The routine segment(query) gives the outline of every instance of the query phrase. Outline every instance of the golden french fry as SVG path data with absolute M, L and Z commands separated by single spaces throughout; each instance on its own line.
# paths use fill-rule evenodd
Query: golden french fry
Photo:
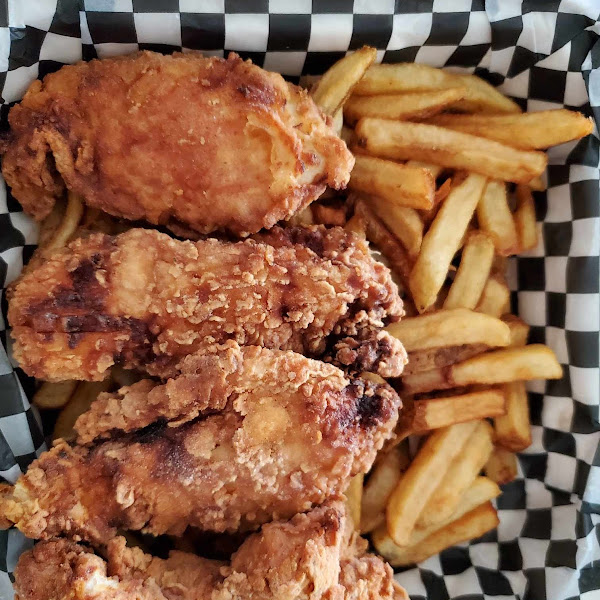
M 410 461 L 406 444 L 402 444 L 393 448 L 382 456 L 376 463 L 363 490 L 360 525 L 361 533 L 368 533 L 385 521 L 385 511 L 388 499 L 398 483 L 402 474 L 406 469 Z
M 443 478 L 423 509 L 417 523 L 417 527 L 425 528 L 444 521 L 450 517 L 457 509 L 461 498 L 474 481 L 486 463 L 493 449 L 492 434 L 492 426 L 486 421 L 479 421 L 475 429 L 449 467 Z
M 340 109 L 368 68 L 376 60 L 376 49 L 368 46 L 364 47 L 338 61 L 325 73 L 311 90 L 311 94 L 316 104 L 328 115 L 333 115 Z
M 38 243 L 39 249 L 45 248 L 55 235 L 57 230 L 62 222 L 66 211 L 66 200 L 63 198 L 58 198 L 49 214 L 44 218 L 40 224 Z
M 348 187 L 353 190 L 380 197 L 394 206 L 398 205 L 420 209 L 430 209 L 433 205 L 435 190 L 435 180 L 428 170 L 414 167 L 365 155 L 357 155 Z
M 495 140 L 514 147 L 527 150 L 542 149 L 585 137 L 593 132 L 593 121 L 580 113 L 562 109 L 517 114 L 487 115 L 444 114 L 436 116 L 428 120 L 429 123 L 478 136 Z
M 33 398 L 33 404 L 42 409 L 58 409 L 63 407 L 69 400 L 77 386 L 78 382 L 73 380 L 58 382 L 44 382 L 36 392 Z
M 342 130 L 344 125 L 343 112 L 340 107 L 332 117 L 332 127 L 337 134 L 337 135 L 341 137 Z
M 398 322 L 391 324 L 386 328 L 389 333 L 402 341 L 405 348 L 409 353 L 420 350 L 469 344 L 483 344 L 490 347 L 503 346 L 508 346 L 510 342 L 510 331 L 508 325 L 499 319 L 480 313 L 459 307 L 458 309 L 444 310 L 403 319 Z
M 546 186 L 542 178 L 542 176 L 538 176 L 529 181 L 528 184 L 531 190 L 540 192 L 546 190 Z
M 495 418 L 496 443 L 509 450 L 516 452 L 524 450 L 531 445 L 531 428 L 529 414 L 529 405 L 527 392 L 523 381 L 514 381 L 504 385 L 506 400 L 506 414 Z
M 517 316 L 510 314 L 502 316 L 502 320 L 508 325 L 510 332 L 510 347 L 526 346 L 530 328 L 528 324 Z
M 526 183 L 543 172 L 546 168 L 547 158 L 543 152 L 519 150 L 492 140 L 428 124 L 386 120 L 374 118 L 363 118 L 356 124 L 357 146 L 372 155 L 395 160 L 407 160 L 412 159 L 435 163 L 445 167 L 465 170 L 491 178 L 520 183 Z
M 498 318 L 510 311 L 510 291 L 503 279 L 497 275 L 492 275 L 486 282 L 482 291 L 480 299 L 475 310 Z
M 344 205 L 338 205 L 334 206 L 321 204 L 317 202 L 310 205 L 312 211 L 314 222 L 320 224 L 334 226 L 344 226 L 346 222 L 346 210 Z
M 503 181 L 489 180 L 477 207 L 477 218 L 480 229 L 490 236 L 498 253 L 506 257 L 517 252 L 519 244 L 516 227 L 508 202 L 506 185 Z
M 516 479 L 518 473 L 517 458 L 514 453 L 500 446 L 495 447 L 486 464 L 485 469 L 487 477 L 499 485 L 503 485 Z
M 455 103 L 455 107 L 466 112 L 509 113 L 520 113 L 520 108 L 516 103 L 504 96 L 489 84 L 476 76 L 450 73 L 426 65 L 415 63 L 398 63 L 392 64 L 373 65 L 367 71 L 359 83 L 354 89 L 354 94 L 368 96 L 382 94 L 445 89 L 459 87 L 464 89 L 465 96 L 463 100 Z
M 401 414 L 401 425 L 407 428 L 410 434 L 414 433 L 419 434 L 432 430 L 443 428 L 458 423 L 502 415 L 506 412 L 505 405 L 505 397 L 502 388 L 496 387 L 457 395 L 443 396 L 427 399 L 414 400 L 409 411 L 410 415 L 405 426 L 403 416 Z
M 363 488 L 363 481 L 364 475 L 360 473 L 350 479 L 350 481 L 344 493 L 345 496 L 348 513 L 351 517 L 355 529 L 360 531 L 361 515 L 361 507 Z
M 79 382 L 74 392 L 69 401 L 64 407 L 57 418 L 52 436 L 53 440 L 62 438 L 68 441 L 74 439 L 75 435 L 74 427 L 78 417 L 89 409 L 93 401 L 97 398 L 99 394 L 108 390 L 113 382 L 108 378 L 104 380 L 96 382 Z
M 422 312 L 433 304 L 447 276 L 451 262 L 460 245 L 463 236 L 471 219 L 485 185 L 485 178 L 475 174 L 470 174 L 459 184 L 453 188 L 441 207 L 423 240 L 420 253 L 416 260 L 410 276 L 410 288 L 416 308 Z
M 408 362 L 403 371 L 404 376 L 416 372 L 439 368 L 460 362 L 489 350 L 489 346 L 482 344 L 463 344 L 461 345 L 451 346 L 422 350 L 412 352 L 408 354 Z
M 441 166 L 425 162 L 414 160 L 408 160 L 405 164 L 410 167 L 416 168 L 420 168 L 428 170 L 431 174 L 434 180 L 441 174 L 444 169 Z
M 540 379 L 560 379 L 562 375 L 562 368 L 551 349 L 541 344 L 534 344 L 519 348 L 505 348 L 485 353 L 456 364 L 441 369 L 419 372 L 403 377 L 403 388 L 405 393 L 413 394 L 477 384 L 494 384 L 507 383 L 512 381 Z
M 347 221 L 344 227 L 347 231 L 354 233 L 362 238 L 366 238 L 366 224 L 364 219 L 359 215 L 355 214 Z
M 296 226 L 306 226 L 314 224 L 313 212 L 310 205 L 301 211 L 293 215 L 287 222 L 289 225 Z
M 344 117 L 349 123 L 353 124 L 363 117 L 375 117 L 385 119 L 392 119 L 405 120 L 426 118 L 436 114 L 465 97 L 464 88 L 457 87 L 445 89 L 401 94 L 391 94 L 380 96 L 354 96 L 348 99 L 344 106 Z
M 425 505 L 436 489 L 450 465 L 477 426 L 477 422 L 467 422 L 454 425 L 447 428 L 434 431 L 425 442 L 390 496 L 387 507 L 387 527 L 390 535 L 396 544 L 405 545 L 409 543 L 410 537 L 417 521 Z
M 494 245 L 490 237 L 483 233 L 476 231 L 469 234 L 464 247 L 458 269 L 443 306 L 447 309 L 463 307 L 463 308 L 474 309 L 478 302 L 489 275 L 494 255 Z
M 531 190 L 528 186 L 518 185 L 516 189 L 517 208 L 514 214 L 514 219 L 518 237 L 520 251 L 528 250 L 536 247 L 538 242 L 538 236 L 536 223 L 535 206 Z
M 385 532 L 384 528 L 380 527 L 372 534 L 372 540 L 377 552 L 383 556 L 394 567 L 403 566 L 418 563 L 435 554 L 455 544 L 479 537 L 485 533 L 497 527 L 499 523 L 496 511 L 490 502 L 488 501 L 444 526 L 434 531 L 428 536 L 413 545 L 400 546 L 394 543 L 393 538 Z
M 49 240 L 43 251 L 52 251 L 56 249 L 64 247 L 68 243 L 75 232 L 80 222 L 84 212 L 84 206 L 81 198 L 73 192 L 69 191 L 66 209 L 61 223 L 50 240 Z

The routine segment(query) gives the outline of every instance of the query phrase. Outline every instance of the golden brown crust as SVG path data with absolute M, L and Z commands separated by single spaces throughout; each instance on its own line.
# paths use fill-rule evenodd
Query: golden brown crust
M 182 224 L 200 233 L 222 230 L 245 236 L 289 217 L 318 197 L 328 184 L 337 189 L 345 187 L 355 160 L 305 91 L 231 53 L 228 59 L 206 58 L 196 52 L 166 56 L 148 51 L 123 57 L 95 60 L 65 67 L 30 86 L 22 102 L 10 111 L 11 134 L 2 165 L 4 177 L 25 210 L 39 220 L 49 213 L 65 186 L 83 197 L 88 204 L 118 217 L 177 227 Z
M 181 242 L 155 231 L 134 229 L 116 236 L 98 234 L 74 241 L 69 247 L 51 256 L 44 264 L 25 274 L 15 287 L 9 310 L 16 359 L 28 374 L 46 380 L 81 379 L 102 379 L 115 363 L 165 378 L 175 375 L 181 358 L 205 346 L 233 339 L 240 344 L 295 350 L 312 357 L 322 357 L 354 370 L 377 370 L 384 376 L 399 376 L 407 359 L 401 343 L 380 330 L 386 322 L 399 319 L 403 306 L 388 269 L 371 258 L 366 242 L 340 228 L 313 228 L 275 229 L 259 240 L 230 243 L 211 239 L 195 242 Z

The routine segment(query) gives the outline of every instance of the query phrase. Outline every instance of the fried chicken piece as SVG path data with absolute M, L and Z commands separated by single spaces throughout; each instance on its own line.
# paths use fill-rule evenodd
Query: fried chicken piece
M 9 115 L 11 131 L 5 146 L 2 172 L 13 193 L 27 212 L 39 220 L 47 216 L 65 187 L 81 195 L 87 204 L 118 217 L 203 233 L 223 231 L 245 236 L 290 217 L 321 195 L 328 185 L 336 189 L 344 189 L 355 159 L 305 91 L 231 53 L 228 59 L 207 58 L 196 52 L 166 56 L 148 51 L 127 56 L 77 63 L 32 83 L 21 103 L 12 108 Z
M 133 229 L 116 236 L 97 234 L 72 242 L 68 248 L 55 252 L 44 264 L 25 274 L 14 288 L 8 315 L 14 340 L 14 356 L 28 374 L 44 380 L 101 380 L 115 363 L 164 378 L 176 375 L 180 359 L 204 346 L 233 339 L 241 344 L 293 350 L 315 358 L 323 358 L 356 371 L 373 370 L 385 377 L 401 375 L 407 356 L 400 342 L 381 329 L 385 323 L 399 319 L 403 305 L 387 268 L 372 259 L 366 242 L 340 228 L 313 227 L 309 229 L 277 229 L 265 239 L 277 245 L 251 240 L 232 243 L 210 239 L 196 242 L 178 241 L 156 231 Z
M 391 568 L 378 557 L 364 554 L 364 546 L 349 539 L 347 520 L 343 504 L 338 501 L 331 501 L 305 514 L 296 516 L 290 521 L 264 525 L 261 532 L 251 535 L 234 555 L 229 563 L 205 559 L 188 553 L 173 551 L 167 559 L 156 558 L 143 553 L 139 548 L 127 548 L 123 538 L 115 538 L 109 542 L 106 561 L 79 544 L 63 539 L 42 542 L 21 556 L 15 571 L 16 600 L 174 600 L 230 600 L 250 598 L 254 600 L 408 600 L 405 591 L 394 582 Z
M 220 532 L 252 529 L 269 520 L 289 517 L 344 491 L 351 476 L 369 470 L 383 442 L 391 436 L 401 401 L 392 387 L 360 379 L 350 380 L 336 367 L 290 352 L 237 346 L 231 342 L 226 349 L 215 349 L 213 366 L 206 357 L 189 357 L 182 376 L 163 385 L 138 383 L 114 396 L 104 396 L 77 424 L 82 442 L 107 434 L 109 439 L 90 447 L 70 446 L 61 440 L 32 464 L 26 474 L 0 495 L 0 512 L 6 525 L 13 523 L 29 537 L 45 539 L 66 533 L 94 542 L 106 542 L 120 528 L 179 535 L 189 526 Z

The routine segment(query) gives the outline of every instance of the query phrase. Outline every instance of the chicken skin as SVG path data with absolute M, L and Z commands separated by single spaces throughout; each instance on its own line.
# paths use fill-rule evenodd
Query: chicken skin
M 114 364 L 139 369 L 165 379 L 177 374 L 177 365 L 182 358 L 205 346 L 233 339 L 241 345 L 255 345 L 297 351 L 313 358 L 321 358 L 355 371 L 372 370 L 385 377 L 400 376 L 407 356 L 400 342 L 381 329 L 385 323 L 400 319 L 403 305 L 388 269 L 371 258 L 366 241 L 340 228 L 278 228 L 263 236 L 263 241 L 247 240 L 233 244 L 212 239 L 195 242 L 175 240 L 162 233 L 137 228 L 115 236 L 96 234 L 76 240 L 47 259 L 45 263 L 24 274 L 13 290 L 8 315 L 14 341 L 14 356 L 27 374 L 46 380 L 102 380 Z
M 265 522 L 303 512 L 344 490 L 351 476 L 369 471 L 377 452 L 393 431 L 401 401 L 392 387 L 360 379 L 349 380 L 337 367 L 291 352 L 239 346 L 232 341 L 223 348 L 213 348 L 214 354 L 188 357 L 181 369 L 183 374 L 165 384 L 140 382 L 111 395 L 101 396 L 91 413 L 78 419 L 80 442 L 108 438 L 88 446 L 69 446 L 62 440 L 36 460 L 13 487 L 6 486 L 0 495 L 0 514 L 4 527 L 14 523 L 27 537 L 47 539 L 64 533 L 93 542 L 107 542 L 119 528 L 180 535 L 188 525 L 217 532 L 254 529 Z
M 230 600 L 250 598 L 254 600 L 408 600 L 405 591 L 394 582 L 391 568 L 377 556 L 365 554 L 365 543 L 351 535 L 344 505 L 336 499 L 305 514 L 295 516 L 291 521 L 265 524 L 261 531 L 250 536 L 228 562 L 210 560 L 174 550 L 167 559 L 152 557 L 138 548 L 126 548 L 124 538 L 115 538 L 108 544 L 106 561 L 82 545 L 63 539 L 42 542 L 21 556 L 15 571 L 16 600 L 174 600 Z
M 66 188 L 82 196 L 86 203 L 115 216 L 202 233 L 224 231 L 243 236 L 267 228 L 297 212 L 321 195 L 327 185 L 339 190 L 346 186 L 355 159 L 305 91 L 285 81 L 279 74 L 268 72 L 231 53 L 228 59 L 207 58 L 196 52 L 166 56 L 148 51 L 127 56 L 79 63 L 62 69 L 31 85 L 22 101 L 9 112 L 10 133 L 4 145 L 3 175 L 26 212 L 38 219 L 45 218 Z

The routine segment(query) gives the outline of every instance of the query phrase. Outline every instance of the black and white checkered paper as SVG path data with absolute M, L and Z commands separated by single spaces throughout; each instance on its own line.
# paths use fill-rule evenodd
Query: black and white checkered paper
M 0 0 L 0 79 L 3 125 L 9 104 L 21 98 L 29 83 L 67 63 L 146 49 L 164 52 L 194 48 L 219 57 L 233 51 L 293 80 L 306 73 L 319 74 L 345 54 L 365 44 L 375 46 L 382 62 L 414 61 L 479 74 L 531 111 L 561 107 L 574 108 L 600 121 L 600 0 L 195 0 Z M 600 599 L 600 288 L 600 145 L 597 128 L 594 136 L 550 150 L 547 192 L 536 195 L 540 245 L 509 264 L 514 308 L 532 327 L 532 339 L 552 346 L 565 370 L 563 380 L 531 384 L 533 445 L 521 455 L 519 480 L 507 485 L 497 502 L 501 523 L 498 530 L 396 574 L 414 600 L 513 598 L 532 600 Z M 37 417 L 27 400 L 33 385 L 10 360 L 10 339 L 5 327 L 6 302 L 2 291 L 0 363 L 0 475 L 11 482 L 43 448 L 43 435 Z M 0 188 L 0 282 L 3 288 L 17 276 L 35 246 L 37 229 L 1 183 Z M 21 551 L 32 543 L 13 530 L 0 532 L 0 599 L 12 598 L 11 572 Z

